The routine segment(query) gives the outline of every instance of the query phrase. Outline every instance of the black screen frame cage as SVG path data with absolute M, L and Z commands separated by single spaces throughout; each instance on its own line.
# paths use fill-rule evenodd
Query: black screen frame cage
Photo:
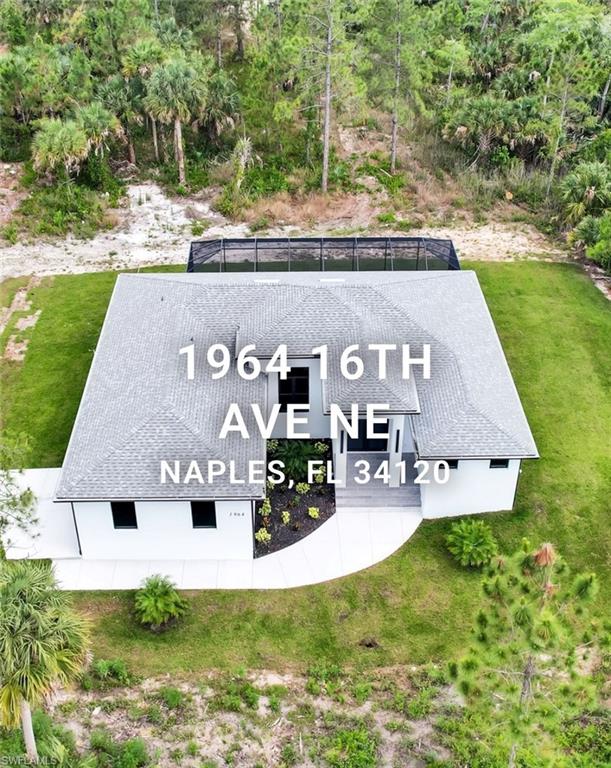
M 283 238 L 231 238 L 193 241 L 190 246 L 187 272 L 329 271 L 460 270 L 458 256 L 451 240 L 420 237 L 287 237 Z

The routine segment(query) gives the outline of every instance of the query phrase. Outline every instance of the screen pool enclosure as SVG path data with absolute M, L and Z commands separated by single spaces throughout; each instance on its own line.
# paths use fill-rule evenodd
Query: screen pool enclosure
M 456 252 L 451 240 L 417 237 L 314 237 L 308 238 L 242 238 L 192 241 L 186 272 L 302 271 L 417 270 L 459 270 L 460 266 Z

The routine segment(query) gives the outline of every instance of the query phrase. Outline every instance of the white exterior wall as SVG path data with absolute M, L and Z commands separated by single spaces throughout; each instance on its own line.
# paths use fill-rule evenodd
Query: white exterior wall
M 288 363 L 293 367 L 309 367 L 309 411 L 307 424 L 298 424 L 295 431 L 299 433 L 308 431 L 311 439 L 330 438 L 330 417 L 323 413 L 322 382 L 320 376 L 320 358 L 291 358 Z M 278 384 L 279 376 L 276 372 L 268 375 L 267 403 L 268 414 L 274 404 L 278 403 Z M 272 434 L 273 438 L 287 438 L 286 414 L 280 412 Z M 305 413 L 299 413 L 299 417 L 305 416 Z
M 406 414 L 404 418 L 403 441 L 403 445 L 402 447 L 403 453 L 415 453 L 415 447 L 412 433 L 412 429 L 411 416 Z
M 189 501 L 141 501 L 135 503 L 138 529 L 114 529 L 110 502 L 74 502 L 74 509 L 83 559 L 253 559 L 253 541 L 251 504 L 249 500 L 216 501 L 216 528 L 193 528 Z
M 436 484 L 432 478 L 430 484 L 420 484 L 423 517 L 427 519 L 495 511 L 510 510 L 513 505 L 520 469 L 520 460 L 510 460 L 507 469 L 490 469 L 490 460 L 459 460 L 457 469 L 450 470 L 450 479 L 445 485 Z

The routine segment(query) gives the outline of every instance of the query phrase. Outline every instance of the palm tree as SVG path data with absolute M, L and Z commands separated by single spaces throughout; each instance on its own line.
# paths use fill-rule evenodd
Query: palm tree
M 103 155 L 108 149 L 108 141 L 113 137 L 119 138 L 123 136 L 123 131 L 120 122 L 117 117 L 99 102 L 94 102 L 78 108 L 75 118 L 82 128 L 86 135 L 90 150 L 93 150 L 96 155 Z
M 139 110 L 139 98 L 134 88 L 133 82 L 119 75 L 114 75 L 99 87 L 97 95 L 104 106 L 117 116 L 121 123 L 127 142 L 129 162 L 135 166 L 136 162 L 135 149 L 130 129 L 130 124 L 137 124 L 143 122 Z
M 217 70 L 210 78 L 208 82 L 209 93 L 203 114 L 202 121 L 204 127 L 213 142 L 217 143 L 221 133 L 227 129 L 234 129 L 239 106 L 239 97 L 235 81 L 222 70 Z
M 65 683 L 77 676 L 85 657 L 88 633 L 85 622 L 71 610 L 65 593 L 59 592 L 51 567 L 44 562 L 16 561 L 2 561 L 0 565 L 0 686 L 0 723 L 9 729 L 21 725 L 28 758 L 36 762 L 38 757 L 32 722 L 31 707 L 39 705 L 58 683 Z
M 44 118 L 39 123 L 39 129 L 34 137 L 32 144 L 32 155 L 34 167 L 39 172 L 55 171 L 59 168 L 63 169 L 67 177 L 78 170 L 81 164 L 87 157 L 89 150 L 89 142 L 83 127 L 75 120 L 62 120 L 58 118 Z
M 179 174 L 179 181 L 182 186 L 186 183 L 186 177 L 182 129 L 183 122 L 200 118 L 204 110 L 207 96 L 207 88 L 204 69 L 201 61 L 200 66 L 188 62 L 181 58 L 175 58 L 154 68 L 147 84 L 147 94 L 144 101 L 147 111 L 156 119 L 165 124 L 174 124 L 174 148 Z
M 135 42 L 123 59 L 123 75 L 135 81 L 137 90 L 143 93 L 146 87 L 146 81 L 150 76 L 155 66 L 161 63 L 165 57 L 163 48 L 160 42 L 154 38 L 146 38 Z M 150 115 L 155 159 L 159 163 L 159 146 L 156 119 Z

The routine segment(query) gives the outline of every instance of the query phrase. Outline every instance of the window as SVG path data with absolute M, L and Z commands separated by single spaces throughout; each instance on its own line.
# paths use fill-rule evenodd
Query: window
M 216 528 L 216 507 L 214 501 L 191 501 L 191 511 L 193 528 Z
M 288 404 L 309 404 L 309 367 L 294 367 L 289 371 L 286 379 L 279 379 L 279 400 L 281 412 L 286 412 Z
M 490 461 L 490 468 L 508 468 L 509 464 L 509 460 L 507 459 L 493 459 L 491 460 Z
M 113 520 L 114 529 L 137 529 L 137 520 L 134 502 L 111 502 L 111 508 Z
M 448 465 L 448 467 L 450 470 L 459 468 L 458 467 L 458 460 L 454 459 L 449 459 L 445 460 Z

